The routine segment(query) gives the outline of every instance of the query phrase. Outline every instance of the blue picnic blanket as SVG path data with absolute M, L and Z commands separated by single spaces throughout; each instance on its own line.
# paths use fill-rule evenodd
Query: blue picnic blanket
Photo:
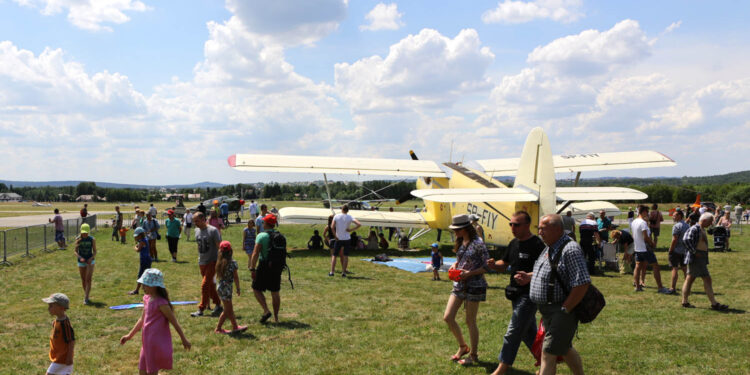
M 388 262 L 374 261 L 371 259 L 362 259 L 362 260 L 371 262 L 377 264 L 382 264 L 390 267 L 394 267 L 400 269 L 414 273 L 424 272 L 428 272 L 427 266 L 431 266 L 431 257 L 425 257 L 421 258 L 393 258 L 393 260 Z M 456 258 L 443 258 L 443 266 L 440 270 L 446 270 L 452 264 L 456 262 Z

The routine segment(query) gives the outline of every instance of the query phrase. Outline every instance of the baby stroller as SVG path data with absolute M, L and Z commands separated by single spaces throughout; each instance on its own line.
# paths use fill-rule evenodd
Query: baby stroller
M 730 235 L 728 229 L 722 226 L 718 226 L 713 229 L 714 251 L 730 251 L 727 247 L 727 239 Z

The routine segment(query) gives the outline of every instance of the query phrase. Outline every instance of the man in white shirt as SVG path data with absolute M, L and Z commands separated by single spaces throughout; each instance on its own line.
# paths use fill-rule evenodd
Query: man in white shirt
M 192 226 L 193 219 L 193 215 L 190 209 L 187 209 L 185 215 L 184 213 L 183 222 L 185 227 L 185 231 L 182 232 L 185 233 L 187 237 L 187 241 L 191 240 L 190 239 L 190 234 Z
M 634 242 L 636 264 L 636 268 L 634 272 L 634 281 L 635 291 L 643 291 L 643 284 L 639 281 L 644 279 L 647 266 L 651 264 L 655 281 L 656 281 L 659 293 L 668 294 L 669 291 L 662 285 L 660 274 L 660 269 L 657 260 L 653 251 L 649 250 L 649 246 L 653 248 L 655 245 L 650 236 L 649 226 L 647 222 L 649 215 L 649 210 L 648 206 L 642 205 L 638 207 L 638 216 L 631 224 L 631 231 Z
M 251 203 L 249 207 L 249 211 L 252 219 L 254 220 L 257 218 L 258 214 L 258 206 L 256 202 L 253 201 L 255 200 L 251 200 Z
M 338 254 L 341 260 L 342 268 L 342 277 L 346 277 L 346 273 L 348 264 L 348 255 L 352 248 L 350 233 L 358 229 L 362 225 L 359 221 L 348 214 L 349 208 L 345 203 L 341 208 L 341 212 L 333 217 L 332 227 L 336 239 L 334 247 L 334 254 Z M 333 277 L 335 266 L 335 257 L 332 261 L 331 270 L 328 275 Z M 355 223 L 355 226 L 350 228 L 351 223 Z

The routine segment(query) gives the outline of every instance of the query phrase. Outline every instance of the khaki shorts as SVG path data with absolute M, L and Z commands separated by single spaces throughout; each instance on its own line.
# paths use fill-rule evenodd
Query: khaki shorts
M 565 355 L 572 347 L 572 341 L 577 330 L 578 320 L 573 312 L 565 313 L 561 311 L 561 303 L 547 304 L 538 305 L 541 313 L 545 331 L 545 335 L 542 348 L 544 352 L 555 355 Z

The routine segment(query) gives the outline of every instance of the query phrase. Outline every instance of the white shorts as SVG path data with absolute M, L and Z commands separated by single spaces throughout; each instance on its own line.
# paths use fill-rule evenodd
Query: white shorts
M 61 375 L 69 375 L 73 373 L 73 365 L 68 365 L 56 363 L 51 363 L 47 371 L 48 374 Z

